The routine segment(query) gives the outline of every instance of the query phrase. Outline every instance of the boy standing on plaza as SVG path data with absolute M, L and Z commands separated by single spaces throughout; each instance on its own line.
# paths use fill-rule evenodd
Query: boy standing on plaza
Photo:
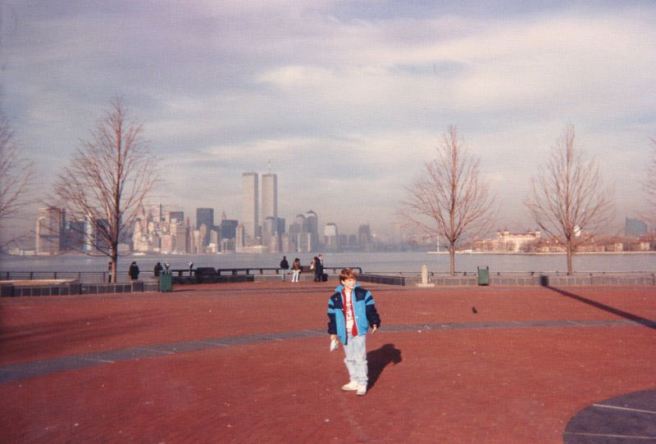
M 351 380 L 341 388 L 345 391 L 355 391 L 357 395 L 364 396 L 367 390 L 368 374 L 366 347 L 366 334 L 371 326 L 372 334 L 376 332 L 381 322 L 371 292 L 359 286 L 356 273 L 350 268 L 341 269 L 340 276 L 340 284 L 336 288 L 334 293 L 328 300 L 328 331 L 334 344 L 337 339 L 343 344 L 345 355 L 345 363 Z

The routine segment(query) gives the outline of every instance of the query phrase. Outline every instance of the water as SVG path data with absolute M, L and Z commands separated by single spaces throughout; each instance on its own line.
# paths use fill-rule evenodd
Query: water
M 419 272 L 423 264 L 427 265 L 430 272 L 449 272 L 449 257 L 445 254 L 430 254 L 422 252 L 401 252 L 359 253 L 323 253 L 325 267 L 358 266 L 371 273 Z M 168 262 L 172 269 L 186 269 L 192 261 L 195 267 L 236 268 L 278 267 L 282 254 L 222 254 L 220 255 L 177 256 L 124 256 L 119 259 L 119 273 L 126 273 L 131 261 L 136 260 L 143 272 L 151 272 L 157 261 Z M 480 266 L 489 266 L 491 272 L 566 272 L 566 255 L 473 254 L 457 254 L 456 259 L 456 269 L 460 272 L 474 272 Z M 0 271 L 50 271 L 73 272 L 105 272 L 107 268 L 108 258 L 73 255 L 64 255 L 55 257 L 36 257 L 0 256 Z M 601 254 L 582 254 L 574 256 L 574 268 L 576 272 L 656 272 L 656 251 L 647 253 Z M 304 265 L 309 265 L 314 254 L 286 254 L 290 264 L 294 257 L 299 257 Z

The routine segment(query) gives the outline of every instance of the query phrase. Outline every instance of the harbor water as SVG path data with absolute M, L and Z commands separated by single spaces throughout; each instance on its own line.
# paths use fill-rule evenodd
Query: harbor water
M 449 255 L 421 252 L 355 252 L 353 253 L 323 253 L 325 267 L 357 266 L 369 273 L 419 273 L 424 263 L 432 273 L 446 273 L 449 269 Z M 131 262 L 136 261 L 142 272 L 151 273 L 156 262 L 168 263 L 172 269 L 188 269 L 191 261 L 195 267 L 232 268 L 260 268 L 278 267 L 283 254 L 229 254 L 187 256 L 181 255 L 148 255 L 144 256 L 128 255 L 119 258 L 119 272 L 126 272 Z M 490 272 L 510 273 L 515 272 L 538 272 L 553 273 L 566 271 L 566 256 L 562 254 L 501 254 L 461 253 L 456 255 L 456 271 L 461 272 L 475 272 L 478 267 L 489 267 Z M 63 255 L 55 257 L 39 256 L 0 256 L 0 272 L 22 271 L 103 272 L 107 270 L 108 258 L 104 256 Z M 643 253 L 622 253 L 580 254 L 574 256 L 574 268 L 576 272 L 593 272 L 597 273 L 612 272 L 656 272 L 656 251 Z M 299 257 L 303 265 L 308 265 L 314 255 L 309 253 L 297 254 L 286 254 L 290 264 L 295 257 Z

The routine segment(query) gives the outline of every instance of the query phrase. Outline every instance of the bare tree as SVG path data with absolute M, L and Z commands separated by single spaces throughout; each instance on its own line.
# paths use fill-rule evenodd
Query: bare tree
M 403 203 L 403 217 L 429 234 L 447 239 L 450 258 L 450 274 L 455 275 L 455 255 L 457 247 L 465 235 L 474 236 L 490 224 L 493 218 L 492 209 L 493 199 L 490 195 L 487 187 L 480 179 L 479 160 L 468 153 L 463 143 L 458 137 L 457 127 L 451 125 L 444 135 L 441 143 L 436 150 L 436 158 L 425 163 L 423 171 L 411 187 L 406 188 L 408 197 Z
M 643 217 L 648 221 L 652 228 L 656 225 L 656 139 L 651 139 L 652 145 L 651 159 L 649 161 L 647 168 L 647 177 L 643 184 L 646 197 L 647 208 Z
M 0 222 L 15 215 L 29 200 L 29 188 L 33 178 L 34 171 L 32 162 L 31 162 L 20 156 L 19 149 L 15 142 L 13 131 L 8 120 L 4 115 L 0 114 Z
M 604 187 L 597 165 L 593 160 L 585 160 L 583 154 L 575 148 L 575 126 L 568 125 L 558 140 L 543 171 L 532 179 L 532 190 L 526 204 L 539 227 L 552 239 L 564 247 L 567 254 L 567 274 L 573 274 L 573 256 L 579 247 L 594 238 L 609 221 L 612 208 L 610 190 Z
M 132 227 L 145 198 L 155 185 L 157 178 L 156 162 L 142 137 L 142 126 L 128 120 L 126 108 L 121 99 L 115 99 L 105 117 L 99 121 L 92 133 L 90 140 L 82 142 L 82 147 L 77 150 L 70 163 L 57 178 L 54 190 L 55 195 L 61 200 L 69 215 L 78 220 L 91 224 L 92 230 L 85 230 L 86 242 L 91 242 L 96 250 L 111 258 L 113 281 L 117 278 L 118 245 L 128 227 Z

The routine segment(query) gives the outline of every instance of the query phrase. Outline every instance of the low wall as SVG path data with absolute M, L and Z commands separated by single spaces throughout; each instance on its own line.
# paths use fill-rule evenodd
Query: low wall
M 358 281 L 391 285 L 395 285 L 406 286 L 406 278 L 402 276 L 396 276 L 377 274 L 370 274 L 364 273 L 359 275 L 358 276 Z
M 534 275 L 490 273 L 489 286 L 540 286 L 561 287 L 584 286 L 656 286 L 656 273 L 581 274 L 572 276 L 557 274 L 532 274 Z M 81 284 L 77 282 L 23 281 L 0 281 L 0 297 L 77 295 L 82 294 L 106 294 L 159 291 L 159 282 L 154 280 L 126 283 Z M 264 279 L 264 276 L 256 276 L 252 274 L 226 275 L 214 275 L 205 276 L 172 276 L 172 284 L 187 285 L 202 283 L 233 282 L 251 282 Z M 416 273 L 410 276 L 363 273 L 359 275 L 359 281 L 380 284 L 406 286 L 416 286 L 421 281 Z M 428 280 L 434 287 L 463 286 L 478 286 L 478 276 L 474 273 L 453 276 L 433 273 Z M 281 276 L 272 275 L 265 278 L 280 280 Z M 301 274 L 302 278 L 312 278 Z
M 614 274 L 610 273 L 598 274 L 579 274 L 570 276 L 563 274 L 533 274 L 535 275 L 490 273 L 489 286 L 550 286 L 559 287 L 582 286 L 651 286 L 656 285 L 656 273 L 622 273 Z M 475 272 L 466 274 L 453 276 L 432 274 L 428 280 L 436 286 L 478 286 L 478 277 Z M 415 276 L 406 280 L 406 285 L 415 285 L 419 283 L 419 278 Z
M 198 274 L 194 276 L 172 276 L 172 284 L 181 284 L 185 285 L 188 284 L 211 283 L 243 282 L 253 282 L 255 279 L 255 275 L 224 275 L 212 274 L 202 275 Z M 277 279 L 281 279 L 279 276 Z
M 137 281 L 129 283 L 101 284 L 81 284 L 77 282 L 71 282 L 56 284 L 43 284 L 35 281 L 31 284 L 17 284 L 10 281 L 0 281 L 0 297 L 7 297 L 34 296 L 58 296 L 87 294 L 126 293 L 150 291 L 159 291 L 159 286 L 158 282 L 152 281 Z
M 139 281 L 123 283 L 81 284 L 77 282 L 68 282 L 58 283 L 50 282 L 46 283 L 35 280 L 18 283 L 11 281 L 0 281 L 0 297 L 41 296 L 51 296 L 93 294 L 105 294 L 128 293 L 150 291 L 159 291 L 159 282 L 155 280 Z M 255 275 L 232 275 L 222 276 L 214 275 L 212 276 L 172 276 L 172 283 L 179 285 L 206 283 L 249 282 L 254 282 Z

